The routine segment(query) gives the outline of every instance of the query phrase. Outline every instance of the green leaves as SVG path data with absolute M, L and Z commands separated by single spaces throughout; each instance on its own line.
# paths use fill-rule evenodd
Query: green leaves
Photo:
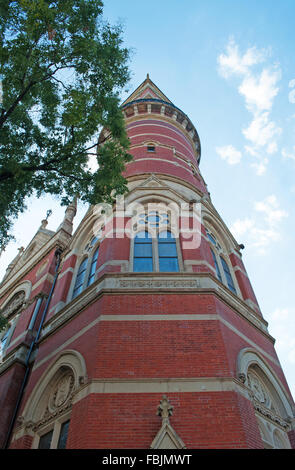
M 57 194 L 64 204 L 78 193 L 84 201 L 94 204 L 111 198 L 111 194 L 121 193 L 126 190 L 126 183 L 121 174 L 130 158 L 124 121 L 119 104 L 119 93 L 129 80 L 128 60 L 130 52 L 122 46 L 122 29 L 118 26 L 114 27 L 102 21 L 102 2 L 98 0 L 2 0 L 0 7 L 0 75 L 3 85 L 3 101 L 0 113 L 0 246 L 6 243 L 11 236 L 12 219 L 25 209 L 25 199 L 33 193 L 39 196 L 45 193 Z M 99 168 L 94 174 L 88 170 L 88 151 L 95 152 L 100 130 L 105 126 L 112 135 L 112 140 L 99 149 L 97 156 Z

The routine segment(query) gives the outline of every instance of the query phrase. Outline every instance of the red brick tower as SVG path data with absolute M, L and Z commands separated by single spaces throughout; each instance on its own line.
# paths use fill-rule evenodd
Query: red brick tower
M 2 313 L 8 317 L 11 327 L 2 337 L 2 362 L 0 366 L 1 446 L 13 448 L 139 448 L 143 449 L 256 448 L 289 448 L 294 446 L 294 404 L 264 319 L 261 313 L 241 258 L 241 249 L 216 211 L 199 170 L 200 144 L 197 132 L 189 118 L 166 97 L 148 77 L 122 105 L 134 160 L 125 168 L 130 190 L 124 199 L 117 199 L 113 206 L 91 207 L 73 235 L 72 224 L 76 209 L 74 203 L 67 208 L 64 220 L 56 232 L 48 231 L 45 220 L 28 247 L 13 260 L 0 287 Z M 100 146 L 110 137 L 104 131 L 100 138 Z

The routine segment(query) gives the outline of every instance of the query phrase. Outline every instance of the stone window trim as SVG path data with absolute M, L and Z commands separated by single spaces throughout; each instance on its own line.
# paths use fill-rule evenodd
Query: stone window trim
M 35 433 L 32 444 L 32 449 L 39 449 L 40 438 L 48 432 L 53 431 L 52 440 L 51 439 L 50 449 L 57 449 L 61 430 L 63 423 L 70 421 L 71 415 L 71 411 L 68 411 L 57 418 L 53 421 L 39 428 Z
M 213 263 L 216 259 L 217 269 L 215 269 L 217 279 L 219 278 L 218 273 L 220 274 L 222 284 L 226 286 L 233 293 L 238 296 L 242 298 L 239 286 L 230 260 L 228 255 L 219 240 L 215 233 L 206 226 L 205 227 L 207 236 L 207 240 L 210 246 L 211 251 L 215 254 L 215 260 L 212 254 Z M 234 287 L 236 292 L 230 289 L 224 268 L 221 259 L 222 257 L 226 264 L 230 274 L 232 281 Z M 212 235 L 217 243 L 215 245 L 211 239 Z
M 87 383 L 87 373 L 85 360 L 81 353 L 75 350 L 67 349 L 58 354 L 42 374 L 24 405 L 23 414 L 17 418 L 17 426 L 12 437 L 12 441 L 16 440 L 25 435 L 31 435 L 33 438 L 33 448 L 38 448 L 40 437 L 53 429 L 53 439 L 51 449 L 57 444 L 62 424 L 70 419 L 74 397 L 77 391 Z M 64 377 L 70 378 L 70 382 L 66 382 L 63 389 L 60 388 L 60 383 Z
M 247 383 L 247 376 L 249 368 L 256 366 L 258 368 L 259 368 L 264 375 L 277 393 L 277 398 L 280 403 L 281 412 L 286 416 L 281 416 L 284 418 L 292 418 L 295 413 L 292 403 L 285 388 L 273 369 L 266 361 L 262 355 L 257 351 L 251 348 L 243 348 L 239 353 L 237 360 L 237 376 L 240 381 L 245 384 Z
M 16 326 L 21 314 L 22 310 L 26 307 L 31 290 L 29 288 L 26 293 L 20 284 L 6 300 L 1 308 L 0 313 L 8 320 L 8 324 L 6 328 L 0 332 L 0 362 L 3 362 L 7 350 L 10 345 L 12 337 L 14 333 Z
M 93 256 L 94 256 L 97 249 L 99 249 L 102 240 L 98 239 L 93 245 L 89 251 L 88 249 L 85 254 L 85 250 L 77 257 L 73 273 L 71 285 L 68 293 L 68 297 L 67 302 L 69 302 L 73 300 L 81 294 L 88 287 L 88 283 L 89 279 Z M 83 283 L 81 292 L 74 297 L 73 296 L 76 282 L 79 269 L 81 265 L 85 259 L 88 259 L 83 279 Z M 93 284 L 97 278 L 97 265 L 98 259 L 96 265 L 96 272 L 94 276 Z M 99 253 L 98 256 L 99 259 Z
M 248 390 L 248 397 L 252 403 L 257 421 L 263 444 L 265 448 L 278 449 L 290 448 L 290 443 L 287 432 L 292 428 L 293 418 L 295 411 L 286 391 L 273 370 L 264 359 L 261 354 L 249 348 L 245 348 L 240 351 L 237 361 L 237 377 Z
M 13 314 L 16 309 L 18 310 L 25 308 L 30 298 L 31 291 L 32 289 L 32 285 L 30 281 L 24 281 L 24 282 L 15 287 L 0 307 L 0 313 L 8 319 Z M 15 302 L 13 300 L 17 295 L 23 293 L 22 297 L 19 301 Z M 12 303 L 16 303 L 15 307 L 13 307 Z

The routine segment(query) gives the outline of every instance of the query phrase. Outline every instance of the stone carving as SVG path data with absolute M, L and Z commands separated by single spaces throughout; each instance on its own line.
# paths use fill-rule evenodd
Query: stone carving
M 7 318 L 17 311 L 18 309 L 22 307 L 25 299 L 25 293 L 24 291 L 20 291 L 12 297 L 12 298 L 5 307 L 1 310 L 1 314 Z
M 268 407 L 270 404 L 270 399 L 266 391 L 257 377 L 250 373 L 248 375 L 248 383 L 250 387 L 253 394 L 253 398 Z
M 50 393 L 47 406 L 44 413 L 42 417 L 34 426 L 35 431 L 40 427 L 45 424 L 53 418 L 56 418 L 67 410 L 72 406 L 72 401 L 74 389 L 74 376 L 70 371 L 61 376 L 58 380 L 54 385 Z
M 273 404 L 270 396 L 265 388 L 257 376 L 250 372 L 247 376 L 248 382 L 250 389 L 249 396 L 253 403 L 254 409 L 262 415 L 270 420 L 274 423 L 279 425 L 287 431 L 290 427 L 287 421 L 277 414 Z
M 161 401 L 160 400 L 160 405 L 158 406 L 157 415 L 162 417 L 163 424 L 165 420 L 166 421 L 169 422 L 169 415 L 170 417 L 173 413 L 173 408 L 174 408 L 170 403 L 166 395 L 163 395 L 163 397 Z
M 186 447 L 183 441 L 178 435 L 171 425 L 169 421 L 169 417 L 173 414 L 173 407 L 170 403 L 166 395 L 163 395 L 157 410 L 157 415 L 162 417 L 162 424 L 160 429 L 154 439 L 150 447 L 154 449 L 185 449 Z
M 191 287 L 195 288 L 200 287 L 200 280 L 120 280 L 120 287 L 139 288 L 157 288 L 155 287 L 164 288 L 186 288 Z
M 243 373 L 239 373 L 238 375 L 238 379 L 243 383 L 247 382 L 246 381 L 246 375 Z
M 74 379 L 73 374 L 69 373 L 60 378 L 60 379 L 57 383 L 52 392 L 49 399 L 49 408 L 53 411 L 61 406 L 66 402 L 69 397 L 73 387 L 74 383 Z

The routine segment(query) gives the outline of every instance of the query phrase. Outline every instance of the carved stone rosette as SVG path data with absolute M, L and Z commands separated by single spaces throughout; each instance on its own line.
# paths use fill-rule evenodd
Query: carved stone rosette
M 74 391 L 74 377 L 72 373 L 68 372 L 61 377 L 60 377 L 51 391 L 45 411 L 41 419 L 36 423 L 34 427 L 34 432 L 43 425 L 50 421 L 50 420 L 55 419 L 66 411 L 71 408 Z

